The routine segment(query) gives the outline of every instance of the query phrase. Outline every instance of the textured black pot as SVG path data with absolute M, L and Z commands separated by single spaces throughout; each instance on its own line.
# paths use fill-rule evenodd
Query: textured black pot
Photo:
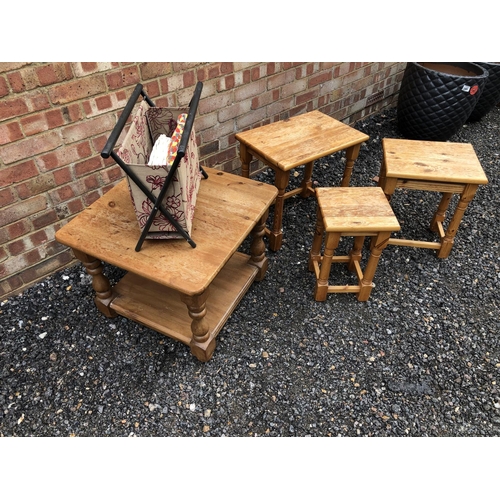
M 484 86 L 483 90 L 475 107 L 468 120 L 469 121 L 478 121 L 484 116 L 496 105 L 500 102 L 500 63 L 476 62 L 476 64 L 488 70 L 489 74 Z
M 405 137 L 411 139 L 435 141 L 446 141 L 452 136 L 464 125 L 474 109 L 484 87 L 489 72 L 480 66 L 472 63 L 426 63 L 408 62 L 405 70 L 399 94 L 397 109 L 397 117 L 399 130 Z

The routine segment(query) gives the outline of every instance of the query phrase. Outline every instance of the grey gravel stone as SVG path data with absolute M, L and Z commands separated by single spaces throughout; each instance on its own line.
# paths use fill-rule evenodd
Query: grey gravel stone
M 480 188 L 465 214 L 450 257 L 441 261 L 431 250 L 391 246 L 383 252 L 375 278 L 376 286 L 369 301 L 361 304 L 352 294 L 334 294 L 321 303 L 313 301 L 314 277 L 307 269 L 308 252 L 312 242 L 316 207 L 314 198 L 292 197 L 285 202 L 283 249 L 269 253 L 269 269 L 264 281 L 254 283 L 221 332 L 213 358 L 205 365 L 196 360 L 185 346 L 124 318 L 107 319 L 95 309 L 90 280 L 79 264 L 55 274 L 19 295 L 0 303 L 0 433 L 4 436 L 475 436 L 500 436 L 500 339 L 499 302 L 500 260 L 498 232 L 500 149 L 500 108 L 496 108 L 479 122 L 468 124 L 450 140 L 472 143 L 490 182 Z M 351 185 L 374 185 L 372 178 L 379 174 L 382 137 L 399 137 L 393 108 L 354 125 L 371 137 L 361 148 Z M 436 193 L 409 191 L 393 196 L 393 208 L 402 225 L 401 237 L 429 238 L 428 227 L 437 198 Z M 315 186 L 339 185 L 343 168 L 341 152 L 316 162 L 314 173 Z M 114 283 L 124 273 L 106 264 L 105 271 Z M 346 280 L 353 277 L 335 265 L 332 272 Z M 272 182 L 271 170 L 257 175 L 260 180 Z M 298 184 L 302 177 L 291 177 Z

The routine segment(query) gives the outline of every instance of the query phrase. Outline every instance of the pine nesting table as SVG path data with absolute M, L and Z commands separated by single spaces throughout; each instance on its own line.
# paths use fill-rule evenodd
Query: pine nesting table
M 127 184 L 125 179 L 68 223 L 56 233 L 56 240 L 72 249 L 92 277 L 96 306 L 107 318 L 121 315 L 190 346 L 192 354 L 201 361 L 209 361 L 216 346 L 216 337 L 229 317 L 254 281 L 263 279 L 267 269 L 267 260 L 263 238 L 268 210 L 277 195 L 277 189 L 273 186 L 206 167 L 208 178 L 202 180 L 198 194 L 191 236 L 197 246 L 193 249 L 186 240 L 146 240 L 138 253 L 135 248 L 140 232 Z M 103 261 L 127 271 L 126 275 L 113 287 L 103 272 Z M 249 255 L 236 251 L 250 233 L 252 237 Z M 182 308 L 181 301 L 187 306 Z
M 346 161 L 341 186 L 345 187 L 349 186 L 354 163 L 358 156 L 361 144 L 369 139 L 369 136 L 315 109 L 309 112 L 236 134 L 235 138 L 240 142 L 240 155 L 243 177 L 250 178 L 250 164 L 254 157 L 272 168 L 275 174 L 275 185 L 278 189 L 278 194 L 275 202 L 273 224 L 269 231 L 269 248 L 275 252 L 281 248 L 283 235 L 282 223 L 284 200 L 299 193 L 304 199 L 314 193 L 312 186 L 312 176 L 314 161 L 339 151 L 345 150 Z M 304 175 L 301 186 L 286 192 L 290 177 L 291 169 L 305 164 Z
M 391 199 L 396 189 L 416 190 L 441 192 L 441 199 L 430 225 L 430 230 L 439 234 L 439 242 L 430 241 L 390 238 L 388 244 L 436 249 L 438 258 L 446 258 L 450 255 L 459 226 L 468 205 L 472 201 L 479 186 L 487 184 L 488 180 L 471 143 L 461 143 L 384 138 L 382 142 L 383 158 L 378 184 L 383 190 L 388 200 Z M 442 227 L 453 194 L 458 194 L 459 199 L 446 230 Z

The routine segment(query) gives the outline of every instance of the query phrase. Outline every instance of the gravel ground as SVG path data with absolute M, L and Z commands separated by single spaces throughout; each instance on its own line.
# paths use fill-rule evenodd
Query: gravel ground
M 217 338 L 218 344 L 211 362 L 201 363 L 190 354 L 188 347 L 123 318 L 107 319 L 95 309 L 90 279 L 79 264 L 58 273 L 0 304 L 0 436 L 500 436 L 500 347 L 499 294 L 500 261 L 498 233 L 500 150 L 499 144 L 500 110 L 498 106 L 480 122 L 467 124 L 451 141 L 472 143 L 489 179 L 468 207 L 449 258 L 438 260 L 432 250 L 389 246 L 382 255 L 375 278 L 376 286 L 368 302 L 358 302 L 353 294 L 331 294 L 322 304 L 313 300 L 314 277 L 307 269 L 308 252 L 312 242 L 316 207 L 314 198 L 293 197 L 285 202 L 284 243 L 280 252 L 269 252 L 269 268 L 264 282 L 254 283 Z M 382 137 L 398 137 L 394 108 L 354 125 L 371 137 L 361 148 L 351 185 L 374 185 L 372 178 L 380 171 Z M 402 225 L 401 237 L 429 238 L 427 227 L 438 199 L 436 194 L 401 190 L 393 197 L 393 208 Z M 339 185 L 343 156 L 339 153 L 317 161 L 313 177 L 317 185 Z M 122 276 L 119 270 L 106 265 L 105 272 L 114 283 Z M 272 171 L 265 171 L 257 177 L 271 183 Z M 342 267 L 334 266 L 332 272 L 343 275 Z

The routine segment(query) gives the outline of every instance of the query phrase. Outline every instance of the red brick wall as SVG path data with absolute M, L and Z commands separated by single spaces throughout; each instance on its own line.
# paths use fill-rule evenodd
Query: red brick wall
M 142 82 L 149 96 L 160 106 L 181 106 L 188 103 L 198 80 L 205 82 L 195 123 L 201 158 L 204 165 L 238 173 L 240 167 L 235 133 L 314 109 L 351 124 L 385 107 L 394 107 L 405 63 L 284 63 L 280 62 L 262 63 L 65 63 L 0 63 L 0 299 L 20 290 L 72 262 L 71 251 L 55 242 L 54 233 L 70 218 L 97 199 L 122 177 L 122 172 L 112 160 L 102 160 L 100 152 L 137 82 Z M 382 91 L 383 99 L 368 107 L 367 97 Z

